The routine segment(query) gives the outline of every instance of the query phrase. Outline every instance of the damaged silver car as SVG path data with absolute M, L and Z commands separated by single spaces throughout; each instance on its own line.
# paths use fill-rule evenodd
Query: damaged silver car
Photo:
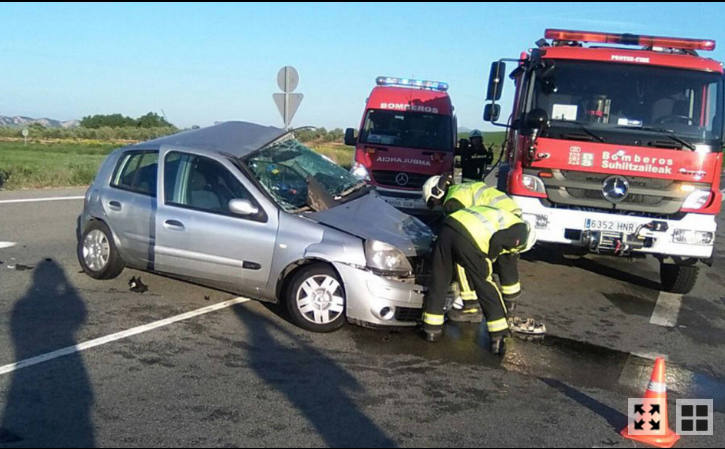
M 422 313 L 423 289 L 419 282 L 424 258 L 434 235 L 420 220 L 402 213 L 383 201 L 372 187 L 351 176 L 348 171 L 296 141 L 293 132 L 244 122 L 227 122 L 211 127 L 189 131 L 115 150 L 107 158 L 85 196 L 84 210 L 78 221 L 78 258 L 84 271 L 96 280 L 117 277 L 125 266 L 150 271 L 271 302 L 283 302 L 291 320 L 307 330 L 322 332 L 336 330 L 347 321 L 368 326 L 414 326 Z

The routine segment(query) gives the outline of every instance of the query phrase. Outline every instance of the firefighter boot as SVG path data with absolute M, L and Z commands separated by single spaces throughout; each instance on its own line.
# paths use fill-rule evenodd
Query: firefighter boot
M 477 300 L 463 300 L 463 309 L 458 309 L 452 308 L 448 313 L 449 320 L 456 322 L 479 323 L 483 322 L 483 313 Z
M 498 332 L 490 334 L 490 352 L 494 355 L 501 357 L 505 356 L 506 344 L 506 339 L 508 336 L 508 332 L 504 331 L 505 332 Z
M 443 332 L 443 325 L 434 325 L 426 323 L 423 323 L 422 328 L 425 339 L 429 342 L 433 343 L 437 342 L 442 338 Z

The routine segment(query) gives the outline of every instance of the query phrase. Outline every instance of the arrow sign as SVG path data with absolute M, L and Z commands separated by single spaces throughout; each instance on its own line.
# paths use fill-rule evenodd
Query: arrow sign
M 273 93 L 273 98 L 283 119 L 285 128 L 287 128 L 296 112 L 303 98 L 303 94 L 289 93 Z
M 634 412 L 640 414 L 640 415 L 644 415 L 645 413 L 643 406 L 643 404 L 636 404 L 634 408 Z
M 660 412 L 660 404 L 651 404 L 650 415 L 653 415 Z
M 650 430 L 657 431 L 655 430 L 660 430 L 660 425 L 659 421 L 650 420 L 649 422 L 650 424 Z
M 636 421 L 634 424 L 634 429 L 637 430 L 643 430 L 645 422 L 644 420 L 639 420 L 641 421 Z

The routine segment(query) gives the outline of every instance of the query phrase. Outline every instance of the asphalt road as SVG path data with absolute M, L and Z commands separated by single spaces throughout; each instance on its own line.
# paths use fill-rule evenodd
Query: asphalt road
M 673 326 L 652 325 L 653 317 L 661 312 L 657 268 L 653 261 L 611 260 L 597 257 L 569 260 L 542 248 L 520 263 L 525 294 L 519 312 L 545 320 L 550 334 L 543 342 L 514 341 L 503 361 L 487 354 L 485 332 L 473 325 L 448 327 L 444 342 L 428 344 L 411 331 L 373 331 L 349 325 L 334 334 L 319 335 L 302 331 L 281 318 L 274 308 L 253 301 L 211 312 L 20 369 L 6 365 L 229 300 L 232 295 L 129 269 L 113 281 L 96 281 L 81 273 L 75 257 L 75 221 L 83 201 L 11 202 L 7 200 L 82 195 L 82 189 L 0 193 L 0 417 L 0 445 L 6 447 L 79 446 L 524 446 L 633 447 L 617 433 L 626 425 L 627 398 L 643 393 L 656 355 L 667 355 L 671 426 L 675 427 L 675 398 L 714 398 L 714 437 L 683 437 L 678 446 L 721 447 L 725 444 L 725 292 L 725 227 L 722 218 L 715 266 L 702 272 L 697 288 L 665 317 Z M 150 290 L 142 294 L 129 292 L 128 279 L 139 275 Z

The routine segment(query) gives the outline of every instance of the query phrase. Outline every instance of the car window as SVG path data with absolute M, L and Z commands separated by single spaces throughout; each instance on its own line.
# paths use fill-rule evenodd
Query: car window
M 229 201 L 236 199 L 249 200 L 254 206 L 259 207 L 251 195 L 229 170 L 220 163 L 210 158 L 191 154 L 176 152 L 171 152 L 165 158 L 165 203 L 207 212 L 226 215 L 233 215 L 229 209 Z M 248 218 L 257 219 L 261 217 L 245 217 Z
M 158 157 L 158 152 L 148 151 L 133 151 L 124 154 L 119 161 L 111 186 L 150 196 L 156 196 L 156 189 Z

